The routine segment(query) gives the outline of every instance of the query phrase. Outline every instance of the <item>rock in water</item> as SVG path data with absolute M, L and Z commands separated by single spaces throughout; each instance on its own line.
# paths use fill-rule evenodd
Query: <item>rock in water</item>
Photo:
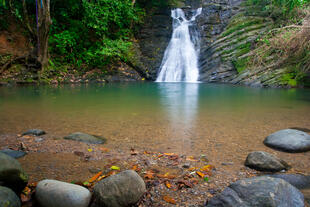
M 273 207 L 304 207 L 304 196 L 300 191 L 290 184 L 283 180 L 278 178 L 274 178 L 266 176 L 260 176 L 237 181 L 229 186 L 220 194 L 210 199 L 208 203 L 207 207 L 232 207 L 236 206 L 241 207 L 260 207 L 264 206 Z
M 36 192 L 35 197 L 39 204 L 43 207 L 86 207 L 90 204 L 91 194 L 88 189 L 78 185 L 68 183 L 55 180 L 43 180 L 38 183 L 36 188 Z
M 270 135 L 264 140 L 264 144 L 269 147 L 283 151 L 288 152 L 302 152 L 309 151 L 310 149 L 310 135 L 302 131 L 291 129 L 285 129 L 276 132 Z
M 28 180 L 28 175 L 25 173 L 20 164 L 17 160 L 3 153 L 0 153 L 0 185 L 8 187 L 12 189 L 17 193 L 19 194 L 24 188 L 27 184 Z
M 4 187 L 0 186 L 0 206 L 3 207 L 20 207 L 21 205 L 20 199 L 18 197 L 11 189 Z
M 5 153 L 5 154 L 10 156 L 16 159 L 24 156 L 28 153 L 25 152 L 16 150 L 6 149 L 2 149 L 4 150 L 0 150 L 0 152 Z
M 31 135 L 40 136 L 46 134 L 46 132 L 40 129 L 31 129 L 27 131 L 22 134 L 22 136 L 27 135 Z
M 63 138 L 66 139 L 78 141 L 85 142 L 91 144 L 104 144 L 106 141 L 106 139 L 102 137 L 91 135 L 79 132 L 78 132 L 71 134 Z
M 101 181 L 95 185 L 94 190 L 94 202 L 92 207 L 127 207 L 132 205 L 138 202 L 142 195 L 146 192 L 146 188 L 145 184 L 143 180 L 135 171 L 131 170 L 127 170 L 117 174 L 109 177 Z
M 286 162 L 278 158 L 273 155 L 266 152 L 261 151 L 257 151 L 255 152 L 251 152 L 247 157 L 245 163 L 245 165 L 249 167 L 260 171 L 264 171 L 275 172 L 283 170 L 288 170 L 290 167 Z
M 271 175 L 268 175 L 268 176 L 276 178 L 280 178 L 284 180 L 294 186 L 299 189 L 304 189 L 309 188 L 310 190 L 310 176 L 307 176 L 299 174 L 275 174 Z

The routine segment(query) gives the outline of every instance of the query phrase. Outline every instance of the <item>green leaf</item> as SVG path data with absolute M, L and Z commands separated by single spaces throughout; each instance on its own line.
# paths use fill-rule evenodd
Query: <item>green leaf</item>
M 120 170 L 120 167 L 116 166 L 113 166 L 109 169 L 116 170 Z

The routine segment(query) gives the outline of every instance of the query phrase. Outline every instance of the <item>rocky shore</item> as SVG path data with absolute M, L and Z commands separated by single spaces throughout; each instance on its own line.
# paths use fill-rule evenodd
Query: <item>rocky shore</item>
M 242 206 L 309 206 L 310 175 L 295 172 L 292 164 L 287 162 L 271 153 L 260 151 L 254 151 L 245 158 L 244 169 L 226 176 L 217 164 L 211 163 L 206 155 L 193 156 L 164 152 L 139 151 L 135 149 L 129 149 L 127 153 L 111 150 L 105 147 L 108 138 L 77 132 L 66 136 L 62 139 L 55 139 L 51 142 L 59 142 L 64 143 L 62 153 L 51 153 L 55 146 L 49 143 L 43 144 L 46 134 L 43 130 L 33 129 L 16 136 L 0 137 L 7 145 L 2 145 L 0 153 L 0 206 L 40 206 L 44 207 L 69 206 L 85 207 L 108 206 Z M 267 137 L 264 142 L 267 147 L 272 143 L 274 149 L 288 151 L 286 147 L 292 146 L 292 139 L 299 141 L 289 153 L 309 151 L 310 143 L 310 134 L 294 129 L 285 129 L 274 133 Z M 24 158 L 40 156 L 46 159 L 44 164 L 40 159 L 33 159 L 32 166 Z M 58 171 L 61 164 L 72 171 Z M 50 173 L 40 175 L 43 165 Z M 234 165 L 234 163 L 220 163 L 224 167 Z M 81 170 L 74 172 L 73 164 Z M 74 150 L 75 146 L 80 147 L 80 151 Z M 103 159 L 95 159 L 103 154 Z M 57 161 L 59 154 L 64 155 Z M 85 152 L 83 145 L 87 148 Z

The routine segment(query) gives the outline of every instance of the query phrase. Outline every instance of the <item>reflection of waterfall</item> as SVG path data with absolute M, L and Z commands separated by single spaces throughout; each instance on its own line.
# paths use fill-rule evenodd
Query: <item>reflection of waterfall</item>
M 199 44 L 197 44 L 199 41 L 199 37 L 198 32 L 194 30 L 190 32 L 189 26 L 193 24 L 197 16 L 201 14 L 201 8 L 198 8 L 194 13 L 190 20 L 187 20 L 183 11 L 183 10 L 178 8 L 171 11 L 171 16 L 173 19 L 173 33 L 169 44 L 165 52 L 161 67 L 160 72 L 155 82 L 177 82 L 181 81 L 192 82 L 197 82 L 199 74 L 198 66 L 198 62 Z
M 189 132 L 195 123 L 197 113 L 198 103 L 198 95 L 199 83 L 186 83 L 182 84 L 168 83 L 161 83 L 159 86 L 161 97 L 161 101 L 165 108 L 172 127 L 174 128 L 183 135 Z

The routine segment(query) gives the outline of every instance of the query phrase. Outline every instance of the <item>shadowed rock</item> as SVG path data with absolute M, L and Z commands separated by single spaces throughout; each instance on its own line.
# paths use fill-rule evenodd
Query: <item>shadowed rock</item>
M 7 149 L 2 149 L 4 150 L 0 150 L 0 152 L 1 152 L 12 157 L 16 159 L 24 156 L 27 154 L 26 152 L 22 151 Z
M 21 205 L 20 199 L 18 197 L 11 189 L 4 187 L 0 186 L 0 206 L 3 207 L 20 207 Z
M 207 206 L 208 207 L 260 207 L 264 206 L 273 207 L 304 207 L 304 196 L 300 191 L 290 184 L 282 179 L 265 176 L 260 176 L 237 181 L 238 182 L 233 183 L 228 187 L 220 194 L 210 199 Z
M 46 132 L 40 129 L 31 129 L 27 131 L 22 134 L 22 136 L 27 135 L 31 135 L 40 136 L 46 134 Z
M 10 156 L 0 152 L 0 185 L 8 187 L 12 189 L 17 193 L 20 193 L 24 188 L 27 184 L 28 180 L 28 176 L 24 171 L 18 161 Z
M 266 171 L 275 172 L 283 170 L 288 170 L 290 167 L 286 162 L 278 158 L 273 155 L 266 152 L 260 151 L 256 151 L 258 152 L 253 152 L 248 155 L 245 162 L 245 165 L 251 168 L 261 171 Z

